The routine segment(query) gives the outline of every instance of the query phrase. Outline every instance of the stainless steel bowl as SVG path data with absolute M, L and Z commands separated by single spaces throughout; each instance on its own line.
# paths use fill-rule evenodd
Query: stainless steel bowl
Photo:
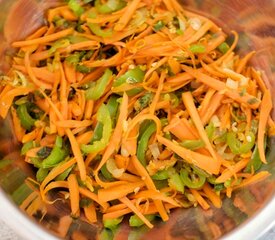
M 158 223 L 155 228 L 150 231 L 146 228 L 132 229 L 125 225 L 120 228 L 116 235 L 115 239 L 215 239 L 219 238 L 236 240 L 255 239 L 275 222 L 275 137 L 269 140 L 268 164 L 262 167 L 270 171 L 271 176 L 261 182 L 240 190 L 232 195 L 232 199 L 225 199 L 221 209 L 212 208 L 206 212 L 199 208 L 183 209 L 172 212 L 170 219 L 167 223 Z M 0 121 L 0 153 L 2 158 L 11 160 L 6 166 L 0 165 L 0 216 L 8 222 L 12 228 L 27 239 L 54 239 L 58 238 L 75 239 L 96 239 L 101 225 L 90 225 L 82 220 L 70 220 L 68 206 L 59 200 L 54 205 L 47 205 L 48 213 L 40 222 L 41 213 L 36 212 L 31 219 L 19 208 L 20 202 L 14 202 L 14 196 L 24 189 L 24 180 L 29 176 L 33 176 L 33 170 L 23 162 L 18 151 L 18 145 L 14 139 L 10 121 Z M 265 70 L 265 81 L 272 93 L 275 101 L 274 87 L 275 79 L 275 0 L 187 0 L 182 2 L 191 10 L 202 13 L 216 22 L 230 34 L 230 30 L 236 30 L 240 36 L 240 41 L 238 47 L 239 52 L 243 54 L 253 49 L 258 51 L 252 63 L 257 69 Z M 8 68 L 4 57 L 12 53 L 9 45 L 12 41 L 20 39 L 32 32 L 43 23 L 43 10 L 61 3 L 57 0 L 0 0 L 0 69 L 5 72 Z M 237 200 L 241 198 L 244 204 L 239 208 Z M 219 227 L 215 232 L 211 231 L 215 225 Z

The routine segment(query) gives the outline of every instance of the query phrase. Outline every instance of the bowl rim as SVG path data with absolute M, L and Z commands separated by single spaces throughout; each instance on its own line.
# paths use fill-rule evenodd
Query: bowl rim
M 2 220 L 19 235 L 25 239 L 49 240 L 56 240 L 61 239 L 56 237 L 41 226 L 35 222 L 35 221 L 28 217 L 12 202 L 4 191 L 0 188 L 0 212 L 1 220 Z
M 0 216 L 2 216 L 2 220 L 17 233 L 17 234 L 26 239 L 49 240 L 56 240 L 60 239 L 55 236 L 38 224 L 33 220 L 27 217 L 7 196 L 1 188 L 0 190 Z M 253 239 L 257 239 L 269 230 L 273 226 L 275 226 L 275 217 L 271 213 L 275 213 L 275 198 L 273 194 L 269 199 L 264 207 L 256 212 L 250 219 L 248 219 L 235 229 L 227 233 L 221 237 L 221 240 L 234 240 Z
M 233 230 L 227 233 L 223 236 L 222 235 L 221 240 L 233 240 L 254 239 L 258 239 L 274 226 L 275 226 L 275 217 L 273 214 L 275 211 L 275 194 L 272 194 L 268 200 L 266 201 L 264 206 L 253 214 L 253 216 L 247 219 L 236 228 Z

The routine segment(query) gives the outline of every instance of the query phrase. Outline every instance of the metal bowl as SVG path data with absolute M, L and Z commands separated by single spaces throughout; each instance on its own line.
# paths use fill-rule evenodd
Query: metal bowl
M 120 227 L 114 239 L 215 239 L 219 238 L 226 239 L 255 239 L 275 222 L 275 138 L 269 139 L 268 164 L 262 168 L 270 171 L 271 176 L 261 182 L 235 192 L 230 199 L 224 199 L 222 209 L 213 208 L 204 212 L 201 208 L 180 209 L 171 213 L 170 220 L 166 223 L 157 223 L 155 229 L 149 230 L 144 227 L 132 229 L 125 224 Z M 55 239 L 59 238 L 72 239 L 96 239 L 102 224 L 91 225 L 80 219 L 71 219 L 69 206 L 61 201 L 57 201 L 52 205 L 44 205 L 49 212 L 42 218 L 42 212 L 31 212 L 31 218 L 19 207 L 24 199 L 18 200 L 18 194 L 32 192 L 24 183 L 25 178 L 34 175 L 32 168 L 23 162 L 18 150 L 19 146 L 13 136 L 13 131 L 9 119 L 0 122 L 0 150 L 1 158 L 8 160 L 0 163 L 0 216 L 16 231 L 27 239 Z M 239 33 L 240 39 L 238 47 L 239 54 L 243 54 L 253 49 L 257 51 L 252 63 L 256 68 L 265 71 L 264 80 L 270 89 L 275 100 L 274 88 L 275 80 L 275 0 L 187 0 L 182 2 L 188 9 L 198 12 L 212 19 L 228 33 L 230 41 L 230 31 L 235 30 Z M 13 52 L 9 45 L 12 41 L 22 39 L 44 23 L 43 14 L 45 9 L 58 5 L 62 1 L 54 0 L 0 0 L 0 68 L 4 73 L 8 68 L 5 58 Z M 238 199 L 242 199 L 243 204 L 240 206 Z

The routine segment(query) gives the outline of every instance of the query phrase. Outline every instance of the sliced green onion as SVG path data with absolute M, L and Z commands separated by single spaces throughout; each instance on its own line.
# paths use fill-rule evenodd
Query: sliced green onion
M 250 151 L 253 147 L 255 143 L 255 135 L 251 132 L 249 132 L 246 136 L 246 143 L 241 143 L 237 138 L 237 137 L 236 133 L 232 132 L 228 132 L 230 133 L 227 133 L 227 143 L 231 151 L 235 154 L 244 154 Z
M 206 180 L 206 177 L 198 174 L 193 174 L 197 176 L 192 179 L 189 178 L 189 171 L 188 173 L 187 169 L 181 169 L 180 174 L 181 179 L 186 186 L 193 189 L 197 189 L 201 188 L 204 184 Z

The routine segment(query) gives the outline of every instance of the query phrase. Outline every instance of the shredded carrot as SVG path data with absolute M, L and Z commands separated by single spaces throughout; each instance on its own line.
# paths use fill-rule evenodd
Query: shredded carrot
M 72 214 L 74 217 L 78 217 L 80 213 L 79 200 L 80 199 L 79 192 L 79 188 L 76 176 L 75 174 L 70 174 L 70 176 L 68 178 L 68 186 L 70 194 L 71 210 Z
M 73 34 L 73 29 L 71 28 L 67 29 L 66 29 L 57 33 L 52 34 L 47 36 L 34 39 L 24 41 L 14 42 L 12 45 L 12 46 L 17 48 L 18 47 L 31 46 L 29 45 L 41 44 L 57 40 L 61 38 L 71 34 L 72 32 Z
M 260 158 L 263 163 L 267 163 L 265 155 L 264 146 L 264 137 L 266 129 L 265 130 L 266 126 L 272 107 L 272 101 L 270 92 L 267 90 L 266 92 L 265 90 L 263 97 L 260 109 L 259 123 L 258 132 L 258 146 Z
M 139 161 L 136 156 L 133 156 L 132 159 L 133 164 L 137 171 L 144 181 L 148 189 L 157 190 L 154 183 L 146 170 Z M 167 221 L 168 219 L 169 218 L 165 209 L 162 202 L 159 200 L 155 200 L 154 202 L 158 210 L 161 217 L 162 217 L 163 221 Z
M 127 197 L 123 197 L 125 198 L 120 198 L 119 200 L 126 205 L 145 223 L 149 228 L 153 228 L 153 226 L 143 215 L 131 202 Z
M 208 183 L 205 183 L 203 187 L 203 191 L 216 208 L 221 208 L 222 204 L 220 197 L 220 196 L 217 195 L 213 190 Z
M 204 210 L 206 210 L 210 208 L 209 204 L 206 202 L 199 192 L 200 191 L 198 191 L 194 189 L 190 189 L 190 191 L 196 200 Z
M 231 168 L 229 169 L 224 170 L 221 174 L 216 180 L 217 183 L 222 183 L 229 179 L 230 178 L 235 174 L 237 173 L 245 167 L 249 161 L 249 159 L 242 159 L 233 166 L 229 167 Z
M 84 208 L 85 217 L 86 217 L 90 224 L 91 223 L 95 223 L 97 222 L 97 218 L 96 211 L 94 204 L 90 204 L 89 206 L 85 207 Z
M 169 140 L 158 135 L 157 138 L 159 142 L 163 144 L 171 150 L 173 151 L 188 162 L 193 164 L 199 167 L 212 174 L 217 174 L 219 171 L 220 167 L 220 163 L 213 158 L 203 155 L 187 149 L 176 144 Z M 209 164 L 210 161 L 213 164 Z
M 98 196 L 99 200 L 103 202 L 107 202 L 112 200 L 117 199 L 124 197 L 128 194 L 134 192 L 134 191 L 136 188 L 140 188 L 144 186 L 144 182 L 142 181 L 138 182 L 125 184 L 120 184 L 120 185 L 109 188 L 101 189 L 98 192 Z

